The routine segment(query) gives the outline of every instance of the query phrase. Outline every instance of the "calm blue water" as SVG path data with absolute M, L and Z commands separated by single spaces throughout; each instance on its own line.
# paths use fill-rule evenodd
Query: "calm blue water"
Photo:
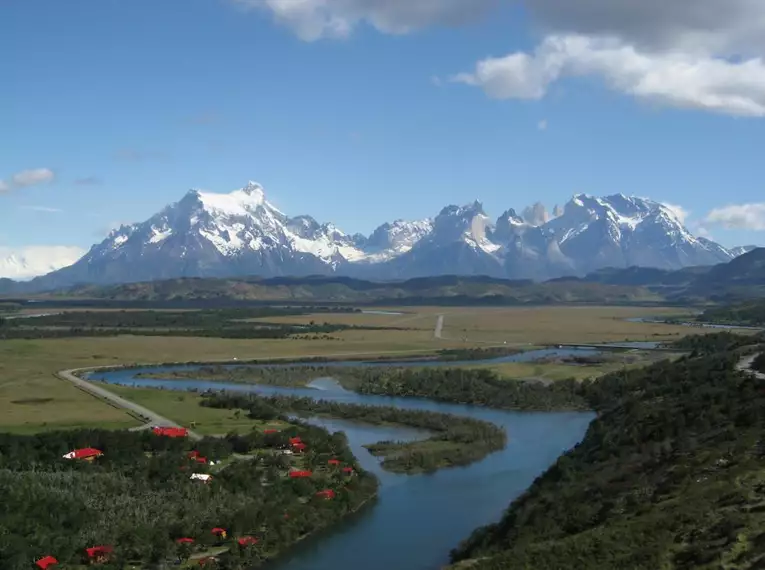
M 363 467 L 375 473 L 381 481 L 379 500 L 341 525 L 305 541 L 292 552 L 269 566 L 272 570 L 336 570 L 340 568 L 370 570 L 436 570 L 447 564 L 449 551 L 478 527 L 498 520 L 510 502 L 521 493 L 562 453 L 580 442 L 594 413 L 525 413 L 434 402 L 429 400 L 361 395 L 345 390 L 332 379 L 320 379 L 301 389 L 189 380 L 135 379 L 138 372 L 155 372 L 169 368 L 147 368 L 90 374 L 92 379 L 111 383 L 180 390 L 223 390 L 306 396 L 333 401 L 373 405 L 387 405 L 463 415 L 492 422 L 505 428 L 508 434 L 508 447 L 466 467 L 445 469 L 429 475 L 398 475 L 382 471 L 377 460 L 361 446 L 383 440 L 424 437 L 424 433 L 413 430 L 363 425 L 346 421 L 317 419 L 310 420 L 329 429 L 344 431 L 354 453 Z

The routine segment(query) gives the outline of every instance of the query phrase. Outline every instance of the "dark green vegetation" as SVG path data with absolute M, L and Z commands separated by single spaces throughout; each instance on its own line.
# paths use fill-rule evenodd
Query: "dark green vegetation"
M 142 568 L 165 568 L 164 562 L 195 552 L 203 552 L 216 545 L 231 551 L 220 555 L 222 568 L 239 569 L 255 567 L 307 534 L 328 526 L 358 508 L 376 494 L 377 480 L 356 466 L 343 434 L 330 435 L 324 429 L 300 424 L 275 434 L 257 433 L 196 442 L 155 436 L 152 432 L 70 431 L 28 436 L 0 435 L 0 559 L 3 570 L 28 570 L 36 558 L 51 554 L 64 564 L 81 563 L 86 546 L 111 545 L 116 549 L 112 568 L 124 568 L 126 563 L 140 564 Z M 62 459 L 62 455 L 76 448 L 95 447 L 105 454 L 92 463 Z M 297 459 L 278 454 L 276 449 L 289 444 L 288 437 L 299 435 L 308 446 L 306 453 Z M 217 466 L 201 465 L 187 456 L 192 448 L 206 458 L 224 462 Z M 293 479 L 287 476 L 293 462 L 293 467 L 314 471 L 311 478 Z M 240 549 L 235 539 L 250 534 L 259 540 L 256 546 Z M 351 475 L 327 463 L 331 457 L 355 468 Z M 191 473 L 213 473 L 210 484 L 189 479 Z M 216 526 L 228 530 L 228 539 L 219 542 L 211 532 Z M 317 491 L 332 489 L 337 494 L 332 501 L 315 497 Z M 192 537 L 196 543 L 190 548 L 176 545 L 177 538 Z
M 702 322 L 737 325 L 752 326 L 765 326 L 765 300 L 755 300 L 742 303 L 708 309 L 697 319 Z
M 520 349 L 509 347 L 492 347 L 480 348 L 469 348 L 445 349 L 438 351 L 438 355 L 437 359 L 441 361 L 460 361 L 485 360 L 513 355 L 523 351 Z
M 454 567 L 481 570 L 516 568 L 586 569 L 603 570 L 627 568 L 634 570 L 727 568 L 739 570 L 762 567 L 765 559 L 765 474 L 762 467 L 765 456 L 762 434 L 765 427 L 765 387 L 762 382 L 734 370 L 741 354 L 727 348 L 753 342 L 751 337 L 732 342 L 728 333 L 703 337 L 694 344 L 698 352 L 673 363 L 663 362 L 624 374 L 613 374 L 584 385 L 587 399 L 600 415 L 591 425 L 582 443 L 562 457 L 511 505 L 501 522 L 479 529 L 453 553 L 453 561 L 467 561 Z
M 291 325 L 264 321 L 244 322 L 248 319 L 301 315 L 319 313 L 358 312 L 358 309 L 317 307 L 300 308 L 257 307 L 251 308 L 186 311 L 76 311 L 26 318 L 4 319 L 0 316 L 0 339 L 26 339 L 95 336 L 113 336 L 125 334 L 152 336 L 174 336 L 261 339 L 283 339 L 298 335 L 322 335 L 343 330 L 379 330 L 379 327 L 311 322 L 305 325 Z
M 206 395 L 202 405 L 219 408 L 248 410 L 251 417 L 265 418 L 270 414 L 277 415 L 291 412 L 311 416 L 323 416 L 380 425 L 398 425 L 435 432 L 427 439 L 411 442 L 381 442 L 367 447 L 373 455 L 383 457 L 382 467 L 392 472 L 403 473 L 434 472 L 439 468 L 466 465 L 481 459 L 488 454 L 503 448 L 506 443 L 506 434 L 504 430 L 490 423 L 460 416 L 417 410 L 409 410 L 392 407 L 356 405 L 304 398 L 276 396 L 265 398 L 250 394 L 214 392 Z
M 756 356 L 752 364 L 751 368 L 759 372 L 765 372 L 765 352 Z
M 416 368 L 328 366 L 288 366 L 256 367 L 239 366 L 229 367 L 208 365 L 200 368 L 139 373 L 137 378 L 171 379 L 193 379 L 299 387 L 317 378 L 333 377 L 344 387 L 362 394 L 407 397 L 422 397 L 439 401 L 479 405 L 488 407 L 534 411 L 588 410 L 589 406 L 583 396 L 580 384 L 573 380 L 560 380 L 549 385 L 533 382 L 508 381 L 502 378 L 494 371 L 486 369 L 430 367 Z
M 733 333 L 726 331 L 703 335 L 696 335 L 688 336 L 668 344 L 669 347 L 684 351 L 690 352 L 692 356 L 707 355 L 723 352 L 729 352 L 742 347 L 754 344 L 763 340 L 762 335 L 754 336 L 746 336 Z

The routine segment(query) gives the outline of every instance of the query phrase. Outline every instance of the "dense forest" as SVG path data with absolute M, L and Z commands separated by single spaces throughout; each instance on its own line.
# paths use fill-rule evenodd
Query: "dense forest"
M 357 466 L 343 434 L 330 434 L 323 429 L 293 421 L 293 426 L 278 433 L 253 433 L 243 436 L 230 435 L 223 439 L 207 438 L 199 442 L 161 437 L 145 432 L 75 430 L 28 436 L 0 434 L 0 557 L 2 570 L 30 570 L 33 560 L 51 554 L 63 564 L 82 564 L 87 547 L 106 545 L 115 547 L 111 564 L 99 567 L 123 568 L 126 563 L 141 564 L 142 569 L 165 568 L 165 562 L 204 552 L 214 546 L 224 546 L 219 568 L 238 569 L 255 567 L 307 534 L 329 525 L 376 496 L 377 480 Z M 61 458 L 66 452 L 84 447 L 95 447 L 104 453 L 91 463 Z M 308 446 L 304 454 L 289 457 L 278 453 L 296 435 Z M 218 465 L 201 464 L 188 456 L 192 449 Z M 295 478 L 287 476 L 291 469 L 311 470 L 311 477 Z M 192 473 L 213 474 L 210 483 L 189 479 Z M 240 549 L 238 538 L 252 536 L 258 543 Z M 329 488 L 336 494 L 331 501 L 315 495 Z M 215 528 L 226 529 L 227 539 L 220 539 L 210 531 Z M 193 544 L 177 544 L 179 538 L 193 538 Z M 343 472 L 343 466 L 352 467 L 353 473 Z M 337 458 L 338 466 L 327 463 Z
M 750 326 L 765 326 L 765 300 L 752 300 L 746 302 L 707 309 L 699 316 L 698 320 L 702 322 Z
M 694 356 L 715 354 L 723 352 L 729 352 L 742 347 L 755 344 L 764 340 L 763 335 L 754 335 L 750 336 L 737 334 L 727 331 L 703 335 L 691 335 L 670 343 L 666 346 L 676 349 L 689 352 Z
M 250 416 L 261 417 L 265 414 L 294 413 L 359 421 L 370 424 L 397 425 L 421 429 L 434 432 L 428 439 L 410 442 L 381 442 L 368 446 L 369 452 L 383 458 L 382 467 L 393 472 L 404 473 L 432 472 L 440 468 L 465 465 L 481 459 L 488 454 L 501 449 L 505 446 L 507 436 L 505 431 L 491 423 L 455 415 L 418 410 L 410 410 L 386 406 L 367 406 L 295 397 L 275 396 L 266 398 L 250 394 L 236 393 L 211 392 L 206 394 L 202 405 L 218 408 L 249 410 Z
M 584 396 L 599 413 L 580 445 L 564 455 L 511 505 L 501 522 L 479 529 L 452 553 L 455 569 L 496 570 L 511 568 L 538 568 L 592 570 L 628 569 L 635 570 L 721 568 L 760 569 L 765 558 L 765 477 L 761 468 L 765 457 L 765 388 L 760 381 L 734 370 L 741 357 L 733 348 L 753 342 L 750 336 L 732 339 L 728 332 L 685 341 L 696 352 L 673 363 L 664 361 L 643 369 L 614 374 L 583 384 Z

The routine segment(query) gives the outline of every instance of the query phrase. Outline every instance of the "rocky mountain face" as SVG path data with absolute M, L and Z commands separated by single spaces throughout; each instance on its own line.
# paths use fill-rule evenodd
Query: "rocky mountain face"
M 51 289 L 81 283 L 107 284 L 183 277 L 347 275 L 384 280 L 447 274 L 543 279 L 568 275 L 581 276 L 605 267 L 641 266 L 668 269 L 728 262 L 738 254 L 704 238 L 693 237 L 670 208 L 653 201 L 619 194 L 602 198 L 580 194 L 550 213 L 539 203 L 525 209 L 520 215 L 511 208 L 494 221 L 488 217 L 479 201 L 465 206 L 447 206 L 433 219 L 414 221 L 399 220 L 381 225 L 368 236 L 346 234 L 332 224 L 322 223 L 307 215 L 291 217 L 269 204 L 261 186 L 253 182 L 227 195 L 193 191 L 144 222 L 119 228 L 75 263 L 32 281 L 33 289 Z

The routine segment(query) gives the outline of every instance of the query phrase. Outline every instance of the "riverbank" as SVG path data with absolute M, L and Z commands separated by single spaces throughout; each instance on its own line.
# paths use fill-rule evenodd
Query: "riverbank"
M 761 435 L 765 425 L 765 397 L 760 379 L 738 370 L 743 356 L 753 351 L 750 338 L 721 333 L 687 342 L 695 346 L 693 355 L 672 363 L 660 363 L 629 373 L 623 377 L 607 376 L 592 386 L 591 400 L 600 413 L 579 446 L 560 457 L 506 512 L 500 522 L 478 529 L 452 553 L 453 569 L 494 570 L 501 568 L 551 568 L 587 570 L 614 570 L 625 567 L 636 570 L 737 568 L 742 570 L 758 568 L 765 557 L 762 529 L 765 522 L 762 464 L 763 450 Z
M 381 466 L 388 471 L 405 474 L 432 473 L 443 468 L 468 465 L 481 460 L 488 455 L 501 449 L 506 445 L 507 435 L 504 430 L 488 422 L 460 416 L 420 410 L 406 410 L 388 406 L 366 406 L 355 404 L 333 402 L 318 399 L 282 396 L 265 397 L 251 394 L 218 393 L 204 394 L 202 404 L 207 407 L 245 410 L 254 418 L 278 414 L 295 413 L 308 417 L 320 417 L 354 421 L 370 425 L 410 428 L 427 431 L 431 435 L 412 441 L 382 441 L 364 446 L 375 456 L 382 459 Z

